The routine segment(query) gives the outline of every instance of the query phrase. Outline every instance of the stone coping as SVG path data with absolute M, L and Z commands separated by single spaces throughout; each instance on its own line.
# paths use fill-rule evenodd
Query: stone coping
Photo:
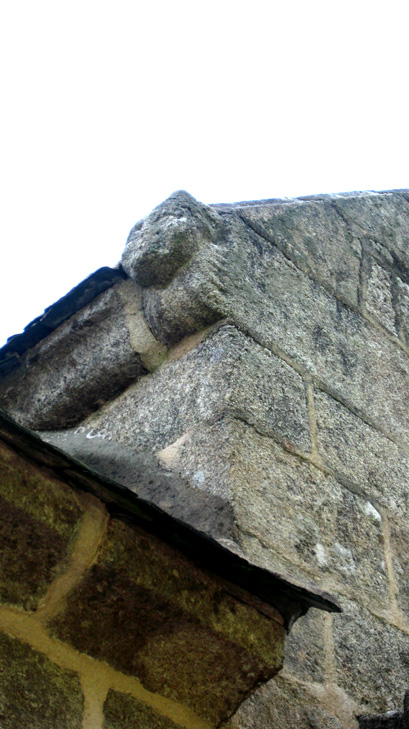
M 27 325 L 22 333 L 10 336 L 6 344 L 0 348 L 0 375 L 6 375 L 19 365 L 19 357 L 25 352 L 39 342 L 98 295 L 119 281 L 129 278 L 120 264 L 117 268 L 102 267 L 98 269 L 56 302 L 47 307 L 43 314 L 37 317 Z M 408 194 L 409 190 L 403 189 L 380 191 L 359 191 L 325 194 L 319 194 L 286 198 L 277 198 L 226 203 L 214 203 L 206 206 L 220 214 L 233 213 L 244 208 L 277 206 L 286 204 L 290 205 L 331 200 L 343 198 L 376 197 L 382 195 L 396 193 Z
M 0 375 L 8 374 L 19 365 L 19 357 L 26 351 L 34 346 L 101 293 L 119 281 L 129 277 L 120 269 L 113 269 L 109 267 L 103 267 L 98 269 L 72 289 L 57 301 L 45 309 L 44 313 L 36 318 L 27 325 L 22 333 L 11 336 L 6 343 L 0 350 Z

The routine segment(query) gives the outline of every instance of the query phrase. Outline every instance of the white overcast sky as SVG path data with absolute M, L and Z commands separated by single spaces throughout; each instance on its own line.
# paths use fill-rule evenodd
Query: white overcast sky
M 406 2 L 316 1 L 190 2 L 75 0 L 8 0 L 0 10 L 1 101 L 0 344 L 98 267 L 118 262 L 130 227 L 176 189 L 183 188 L 206 203 L 355 190 L 408 187 L 408 18 Z

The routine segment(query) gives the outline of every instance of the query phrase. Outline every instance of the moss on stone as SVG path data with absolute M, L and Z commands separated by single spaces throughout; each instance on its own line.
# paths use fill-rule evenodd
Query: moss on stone
M 1 514 L 0 531 L 0 602 L 18 605 L 30 610 L 35 608 L 38 598 L 44 594 L 53 577 L 56 566 L 64 559 L 67 550 L 68 540 L 42 523 L 33 519 L 25 511 L 10 504 L 0 496 L 0 510 Z
M 124 574 L 137 584 L 151 590 L 197 619 L 201 624 L 239 644 L 248 651 L 256 653 L 267 663 L 276 664 L 281 663 L 284 638 L 284 628 L 249 606 L 238 601 L 209 576 L 200 570 L 181 553 L 140 530 L 130 528 L 122 522 L 111 520 L 107 537 L 99 556 L 99 564 Z
M 74 491 L 54 478 L 48 476 L 33 464 L 18 455 L 4 445 L 0 443 L 0 494 L 10 503 L 22 509 L 35 518 L 65 537 L 71 538 L 83 511 Z
M 212 577 L 198 570 L 194 564 L 180 553 L 143 532 L 113 520 L 110 524 L 106 540 L 97 560 L 78 586 L 68 597 L 65 610 L 52 621 L 50 628 L 57 637 L 93 657 L 107 662 L 119 671 L 137 677 L 146 689 L 186 705 L 199 715 L 216 724 L 231 715 L 249 691 L 275 674 L 282 665 L 285 630 L 283 626 L 261 614 L 231 595 Z
M 82 729 L 83 699 L 79 679 L 73 672 L 65 670 L 52 663 L 44 656 L 23 643 L 0 632 L 0 725 L 2 729 Z
M 83 510 L 74 492 L 56 480 L 46 476 L 32 463 L 23 459 L 8 448 L 0 444 L 0 508 L 2 517 L 0 524 L 0 602 L 18 605 L 27 609 L 35 609 L 39 598 L 46 592 L 48 586 L 63 567 L 69 556 L 78 531 Z
M 104 707 L 104 718 L 103 729 L 135 729 L 136 726 L 139 729 L 180 729 L 180 725 L 175 723 L 170 719 L 159 714 L 150 707 L 127 694 L 124 694 L 110 690 L 107 697 Z

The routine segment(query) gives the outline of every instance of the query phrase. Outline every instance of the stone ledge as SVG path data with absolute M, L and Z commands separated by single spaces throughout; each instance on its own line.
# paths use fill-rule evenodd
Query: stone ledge
M 0 373 L 4 376 L 11 372 L 14 368 L 19 367 L 21 362 L 20 358 L 27 350 L 32 348 L 56 329 L 67 320 L 88 304 L 101 293 L 126 277 L 122 270 L 104 267 L 97 270 L 56 302 L 47 308 L 44 313 L 35 319 L 26 326 L 24 332 L 10 337 L 5 345 L 0 349 Z
M 145 322 L 140 309 L 140 290 L 129 280 L 113 285 L 91 301 L 21 356 L 20 367 L 0 379 L 0 405 L 22 424 L 35 429 L 59 429 L 78 423 L 87 415 L 114 398 L 131 383 L 159 364 L 165 355 L 164 347 L 154 339 Z
M 101 433 L 103 437 L 138 449 L 156 451 L 167 447 L 194 426 L 229 415 L 248 421 L 266 433 L 278 436 L 306 451 L 310 450 L 309 424 L 307 412 L 307 400 L 303 378 L 285 362 L 228 323 L 209 331 L 206 339 L 177 360 L 167 363 L 151 375 L 145 377 L 133 385 L 117 400 L 89 418 L 82 426 L 83 432 L 91 434 Z

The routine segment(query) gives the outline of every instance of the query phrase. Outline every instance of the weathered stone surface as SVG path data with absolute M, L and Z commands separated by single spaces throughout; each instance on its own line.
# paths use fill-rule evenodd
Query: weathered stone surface
M 68 556 L 82 516 L 82 509 L 75 497 L 63 484 L 47 476 L 3 445 L 0 445 L 0 601 L 31 609 L 35 607 L 50 583 L 60 571 Z
M 228 729 L 341 729 L 342 725 L 340 720 L 326 711 L 319 699 L 301 684 L 293 683 L 281 676 L 278 677 L 254 693 L 250 698 L 245 701 L 228 725 Z
M 319 286 L 291 267 L 278 252 L 271 254 L 270 264 L 266 266 L 263 281 L 266 293 L 259 292 L 260 299 L 254 307 L 253 302 L 256 294 L 242 293 L 240 298 L 247 303 L 247 311 L 240 310 L 240 305 L 231 303 L 237 321 L 246 322 L 248 329 L 258 341 L 269 347 L 278 346 L 302 367 L 308 370 L 347 403 L 360 409 L 386 430 L 409 443 L 409 418 L 407 409 L 399 394 L 409 388 L 409 360 L 402 351 L 358 315 L 332 298 Z M 380 389 L 378 382 L 384 383 Z
M 406 345 L 409 345 L 409 285 L 401 280 L 398 276 L 395 280 L 395 301 L 397 324 L 399 335 Z
M 361 240 L 365 240 L 371 245 L 376 245 L 378 250 L 383 249 L 385 260 L 390 260 L 409 271 L 409 250 L 408 246 L 409 232 L 409 203 L 405 193 L 390 191 L 392 192 L 340 195 L 334 196 L 333 203 L 347 224 L 350 232 Z
M 396 334 L 395 317 L 392 295 L 392 286 L 393 284 L 391 274 L 374 261 L 372 261 L 370 271 L 366 283 L 366 296 L 365 303 L 368 313 L 376 319 L 387 329 L 393 334 Z
M 307 575 L 327 590 L 372 596 L 379 604 L 388 602 L 389 596 L 385 570 L 380 521 L 367 511 L 366 500 L 349 492 L 332 478 L 326 476 L 313 466 L 286 452 L 278 445 L 242 423 L 235 423 L 235 445 L 233 453 L 229 456 L 231 487 L 237 527 L 245 553 L 257 560 L 263 559 L 263 565 L 287 573 L 289 562 L 296 571 L 293 576 Z
M 137 481 L 143 482 L 144 494 L 208 531 L 216 527 L 230 546 L 265 566 L 305 583 L 310 579 L 350 599 L 346 617 L 334 618 L 334 652 L 332 656 L 329 625 L 313 615 L 298 623 L 288 645 L 287 674 L 264 701 L 264 691 L 246 703 L 234 728 L 355 727 L 354 708 L 371 712 L 397 708 L 409 679 L 408 634 L 373 616 L 376 612 L 404 625 L 409 599 L 407 514 L 408 508 L 409 413 L 405 396 L 409 385 L 409 360 L 396 336 L 408 344 L 409 317 L 408 194 L 399 193 L 347 195 L 285 203 L 208 208 L 179 192 L 132 231 L 123 261 L 131 276 L 143 286 L 142 307 L 154 335 L 169 346 L 196 332 L 195 350 L 178 348 L 154 375 L 145 374 L 162 362 L 137 306 L 129 305 L 124 283 L 116 286 L 99 311 L 98 328 L 83 338 L 65 325 L 74 345 L 74 355 L 59 342 L 57 333 L 36 347 L 44 362 L 58 362 L 58 347 L 65 357 L 64 367 L 75 368 L 75 353 L 82 362 L 74 397 L 68 375 L 62 391 L 53 383 L 49 402 L 42 387 L 29 407 L 44 428 L 68 426 L 63 419 L 77 397 L 75 417 L 82 418 L 104 403 L 104 408 L 81 426 L 82 433 L 59 435 L 90 465 L 141 492 Z M 51 623 L 54 633 L 71 645 L 138 678 L 150 690 L 186 704 L 211 722 L 225 721 L 243 697 L 280 665 L 281 655 L 267 652 L 282 639 L 281 625 L 272 632 L 218 583 L 217 589 L 151 540 L 114 521 L 95 563 L 69 597 L 64 612 Z M 44 520 L 3 495 L 7 517 L 4 541 L 7 550 L 16 534 L 30 532 L 41 559 L 44 543 L 65 536 Z M 304 457 L 310 447 L 304 383 L 313 377 L 320 456 L 334 475 L 326 475 Z M 128 723 L 135 701 L 110 693 L 104 721 Z M 46 587 L 70 547 L 65 544 L 55 547 L 34 579 Z M 9 404 L 26 416 L 16 380 L 8 380 Z M 138 349 L 140 323 L 154 351 L 150 364 Z M 102 312 L 115 312 L 109 326 L 123 332 L 116 352 Z M 155 452 L 164 468 L 157 470 L 156 458 L 147 459 L 145 471 L 132 450 Z M 395 607 L 393 580 L 387 578 L 385 561 L 392 560 L 401 616 Z M 220 509 L 215 519 L 204 506 L 209 493 Z M 122 366 L 126 376 L 114 392 L 109 384 Z M 36 363 L 31 361 L 25 373 L 29 393 Z M 202 328 L 227 318 L 227 326 L 217 325 L 204 336 Z M 88 345 L 92 348 L 95 371 L 86 365 Z M 94 385 L 102 394 L 100 400 L 89 398 Z M 6 567 L 18 584 L 11 556 Z M 131 383 L 114 404 L 105 403 Z M 137 355 L 140 371 L 127 369 Z M 142 715 L 140 721 L 152 725 L 156 717 Z M 107 359 L 97 348 L 107 340 Z M 187 503 L 194 492 L 198 497 L 193 508 Z M 25 367 L 33 352 L 23 355 Z M 357 304 L 372 320 L 360 315 Z
M 0 350 L 0 371 L 3 376 L 20 366 L 20 358 L 27 350 L 32 348 L 42 339 L 58 328 L 64 322 L 104 291 L 118 282 L 127 278 L 125 273 L 119 269 L 104 266 L 91 274 L 52 305 L 47 307 L 42 314 L 30 322 L 20 334 L 15 334 L 8 338 L 7 342 Z
M 309 451 L 309 433 L 305 391 L 302 378 L 291 367 L 232 326 L 227 325 L 218 329 L 192 351 L 139 381 L 118 400 L 88 421 L 84 427 L 90 436 L 100 434 L 126 445 L 147 449 L 160 450 L 172 443 L 201 421 L 211 421 L 228 413 L 255 425 L 259 429 L 287 440 Z
M 297 200 L 283 204 L 266 202 L 258 205 L 235 207 L 240 217 L 262 236 L 277 246 L 300 268 L 348 301 L 356 305 L 358 301 L 359 275 L 361 252 L 359 242 L 352 234 L 332 203 L 330 200 L 305 201 Z
M 133 729 L 137 726 L 138 729 L 180 729 L 180 725 L 161 715 L 150 707 L 142 702 L 134 698 L 129 695 L 110 690 L 104 705 L 104 718 L 103 729 Z
M 167 346 L 175 344 L 183 338 L 196 332 L 228 316 L 223 280 L 227 251 L 222 239 L 201 247 L 188 263 L 176 272 L 174 276 L 166 286 L 153 286 L 143 289 L 143 309 L 153 335 Z M 243 276 L 243 271 L 238 272 Z
M 394 709 L 401 704 L 402 697 L 409 683 L 409 636 L 382 620 L 375 617 L 357 603 L 344 601 L 343 606 L 344 612 L 333 623 L 337 683 L 352 697 L 356 700 L 362 709 L 361 713 L 381 713 Z
M 52 623 L 52 628 L 58 637 L 92 656 L 106 661 L 120 671 L 137 676 L 147 689 L 186 704 L 201 716 L 216 723 L 228 717 L 257 683 L 271 678 L 281 665 L 285 630 L 283 626 L 230 595 L 224 587 L 199 571 L 181 554 L 141 532 L 129 528 L 121 522 L 113 521 L 110 525 L 106 540 L 95 564 L 67 600 L 67 607 Z
M 325 462 L 341 475 L 357 486 L 368 499 L 367 511 L 379 520 L 372 506 L 379 504 L 400 515 L 406 514 L 409 508 L 409 454 L 401 449 L 390 440 L 382 435 L 338 402 L 323 392 L 316 391 L 315 396 L 315 405 L 318 429 L 318 440 L 319 450 Z
M 175 469 L 193 484 L 204 490 L 221 495 L 233 504 L 235 524 L 234 539 L 250 559 L 263 566 L 305 583 L 309 579 L 330 592 L 360 593 L 385 606 L 390 599 L 384 561 L 381 519 L 375 509 L 369 507 L 366 499 L 351 493 L 333 478 L 288 452 L 269 438 L 260 434 L 243 422 L 228 417 L 206 427 L 202 426 L 191 431 L 179 446 Z
M 88 414 L 117 395 L 132 382 L 147 371 L 140 355 L 131 344 L 125 308 L 119 292 L 125 287 L 129 296 L 129 282 L 124 282 L 107 290 L 65 322 L 47 338 L 42 340 L 23 356 L 21 367 L 2 380 L 0 387 L 0 406 L 21 424 L 36 429 L 59 429 L 78 423 Z
M 146 286 L 166 284 L 180 267 L 184 266 L 200 248 L 216 238 L 217 229 L 220 224 L 218 216 L 211 208 L 200 203 L 184 191 L 178 191 L 154 209 L 148 217 L 136 224 L 130 233 L 122 259 L 122 264 L 126 272 L 139 284 Z
M 399 393 L 409 388 L 409 360 L 399 347 L 386 338 L 360 315 L 335 299 L 321 286 L 291 264 L 277 248 L 256 234 L 237 217 L 230 218 L 215 248 L 201 249 L 202 253 L 177 273 L 166 287 L 151 287 L 144 291 L 144 310 L 154 334 L 165 341 L 174 341 L 223 316 L 231 317 L 243 331 L 249 332 L 258 342 L 269 348 L 279 348 L 300 367 L 314 375 L 346 402 L 361 410 L 382 427 L 409 443 L 409 413 Z
M 191 483 L 194 487 L 207 493 L 216 494 L 233 504 L 232 480 L 230 476 L 231 466 L 231 458 L 235 459 L 235 451 L 238 446 L 238 442 L 236 421 L 228 417 L 209 424 L 201 424 L 197 427 L 192 429 L 173 444 L 158 454 L 162 458 L 172 455 L 168 465 L 173 468 Z
M 35 651 L 25 644 L 0 632 L 0 726 L 4 729 L 57 729 L 82 729 L 83 698 L 79 679 L 73 672 L 63 669 L 52 663 L 42 654 Z
M 285 671 L 301 680 L 316 683 L 321 683 L 325 681 L 325 659 L 324 636 L 324 614 L 320 611 L 313 609 L 293 626 L 286 640 L 284 666 Z
M 143 498 L 153 502 L 169 514 L 214 537 L 229 539 L 233 538 L 234 514 L 231 503 L 217 494 L 205 493 L 187 479 L 160 465 L 158 458 L 149 451 L 142 451 L 122 445 L 105 437 L 90 437 L 85 428 L 78 428 L 79 432 L 63 431 L 54 433 L 46 432 L 41 434 L 43 438 L 99 473 L 112 479 L 117 483 L 122 484 Z
M 397 600 L 404 619 L 409 624 L 409 533 L 407 519 L 403 519 L 395 517 L 389 517 L 391 547 L 395 582 L 397 589 Z M 406 658 L 409 666 L 409 651 Z

